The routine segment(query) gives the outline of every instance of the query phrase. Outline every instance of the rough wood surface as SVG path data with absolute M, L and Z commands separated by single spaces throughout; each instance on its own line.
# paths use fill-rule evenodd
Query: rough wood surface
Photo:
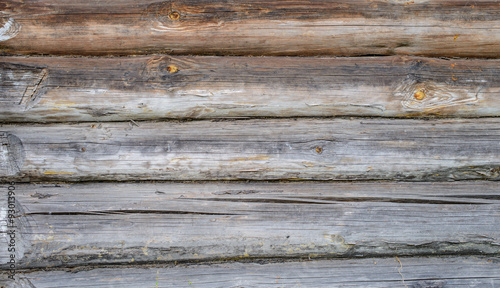
M 16 264 L 18 269 L 27 268 L 73 267 L 82 265 L 137 264 L 158 264 L 179 261 L 197 261 L 271 258 L 368 257 L 418 255 L 452 255 L 469 254 L 498 255 L 500 251 L 499 209 L 498 184 L 494 182 L 474 182 L 445 183 L 340 183 L 310 182 L 269 183 L 261 182 L 239 183 L 112 183 L 15 185 L 16 226 Z M 6 219 L 7 186 L 1 186 L 2 216 Z M 5 240 L 1 240 L 0 253 L 7 253 Z M 3 254 L 1 264 L 9 257 Z
M 500 116 L 500 60 L 449 60 L 409 57 L 315 58 L 253 57 L 183 57 L 153 56 L 151 57 L 114 58 L 2 57 L 0 65 L 0 121 L 8 122 L 103 121 L 123 121 L 174 118 L 277 117 L 313 116 L 386 116 L 391 117 L 432 115 L 469 117 Z
M 223 0 L 213 1 L 201 0 L 145 1 L 125 0 L 103 1 L 75 1 L 42 0 L 24 1 L 10 0 L 1 2 L 0 42 L 3 53 L 68 54 L 83 54 L 87 55 L 165 53 L 179 54 L 262 55 L 392 55 L 396 54 L 430 56 L 498 57 L 500 52 L 500 8 L 496 0 L 479 0 L 381 1 L 356 0 L 350 1 L 323 0 L 319 1 L 294 1 L 290 0 L 270 1 L 249 0 L 241 1 Z
M 4 125 L 0 127 L 1 154 L 0 179 L 7 181 L 29 181 L 52 180 L 62 181 L 135 180 L 231 180 L 244 179 L 267 180 L 290 179 L 325 180 L 372 180 L 377 179 L 421 181 L 428 180 L 500 179 L 500 120 L 495 118 L 477 119 L 418 120 L 400 119 L 310 119 L 288 120 L 258 119 L 233 121 L 143 122 L 119 122 L 37 125 Z
M 104 288 L 119 287 L 190 287 L 203 288 L 226 287 L 272 287 L 276 288 L 291 287 L 366 287 L 383 288 L 390 287 L 433 288 L 459 287 L 470 288 L 494 288 L 500 286 L 500 258 L 460 257 L 424 258 L 403 258 L 383 258 L 279 263 L 270 264 L 238 263 L 186 266 L 179 266 L 167 268 L 131 268 L 97 269 L 86 271 L 51 271 L 20 274 L 15 282 L 6 282 L 6 288 L 33 288 L 98 287 Z
M 470 288 L 494 288 L 500 286 L 500 259 L 481 257 L 402 258 L 383 258 L 297 262 L 265 264 L 247 263 L 234 263 L 203 265 L 180 266 L 165 268 L 147 267 L 103 269 L 97 269 L 86 271 L 57 271 L 37 272 L 19 275 L 15 282 L 7 282 L 6 288 L 57 288 L 68 287 L 68 282 L 73 287 L 128 287 L 132 288 L 143 287 L 190 287 L 203 288 L 226 287 L 272 287 L 276 288 L 291 287 L 367 287 L 382 288 L 391 287 L 434 288 L 459 287 Z

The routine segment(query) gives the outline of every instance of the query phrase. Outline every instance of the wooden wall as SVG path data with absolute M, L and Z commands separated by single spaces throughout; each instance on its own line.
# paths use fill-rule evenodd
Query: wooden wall
M 292 0 L 267 1 L 263 0 L 201 0 L 137 1 L 133 0 L 81 1 L 33 0 L 29 1 L 7 0 L 2 3 L 3 20 L 2 39 L 2 50 L 8 53 L 19 54 L 97 55 L 121 55 L 159 53 L 177 54 L 244 55 L 337 55 L 348 56 L 371 55 L 404 55 L 495 58 L 500 53 L 498 28 L 500 8 L 495 0 L 420 0 L 414 1 L 388 0 L 353 0 L 349 1 L 331 0 L 300 1 Z
M 415 287 L 496 287 L 500 285 L 500 32 L 500 6 L 497 1 L 393 0 L 312 1 L 204 0 L 147 1 L 115 0 L 98 1 L 8 0 L 0 2 L 0 287 Z

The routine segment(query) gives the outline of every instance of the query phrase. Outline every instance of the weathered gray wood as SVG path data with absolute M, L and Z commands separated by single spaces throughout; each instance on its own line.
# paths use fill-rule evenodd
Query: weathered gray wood
M 481 254 L 499 255 L 500 247 L 499 213 L 500 201 L 497 182 L 479 182 L 429 183 L 328 183 L 322 182 L 256 183 L 114 183 L 16 185 L 15 206 L 19 217 L 15 218 L 16 230 L 16 268 L 70 267 L 83 265 L 165 263 L 177 261 L 194 261 L 275 258 L 361 257 L 400 256 L 406 255 Z M 6 186 L 2 186 L 2 216 L 6 218 Z M 1 253 L 7 253 L 5 240 L 0 246 Z M 9 255 L 3 255 L 0 263 L 4 263 Z
M 0 32 L 1 49 L 5 53 L 68 54 L 90 54 L 95 55 L 161 53 L 253 55 L 311 55 L 324 54 L 347 55 L 391 55 L 396 54 L 430 56 L 498 57 L 500 50 L 499 16 L 500 8 L 496 1 L 487 0 L 375 1 L 362 0 L 346 1 L 325 0 L 317 1 L 258 1 L 252 0 L 238 1 L 220 0 L 216 1 L 198 0 L 154 1 L 150 0 L 138 2 L 133 0 L 83 1 L 34 0 L 29 2 L 9 0 L 3 2 Z
M 47 125 L 3 125 L 0 130 L 1 152 L 0 180 L 8 181 L 33 181 L 46 180 L 69 181 L 128 180 L 225 180 L 248 179 L 264 180 L 279 179 L 343 180 L 403 179 L 417 181 L 427 180 L 500 179 L 500 120 L 495 118 L 478 119 L 425 120 L 389 119 L 350 119 L 249 120 L 214 122 L 207 121 L 169 122 L 90 123 Z
M 500 258 L 460 257 L 444 257 L 440 258 L 385 258 L 297 262 L 265 264 L 245 263 L 234 263 L 172 267 L 166 268 L 131 268 L 97 269 L 86 271 L 48 271 L 20 274 L 15 282 L 5 282 L 7 288 L 19 288 L 110 287 L 194 287 L 198 288 L 231 287 L 312 287 L 377 287 L 381 288 L 392 287 L 433 288 L 455 287 L 474 288 L 494 288 L 500 286 Z
M 500 115 L 500 60 L 449 60 L 407 57 L 318 58 L 249 57 L 178 57 L 154 56 L 150 57 L 116 58 L 2 57 L 0 65 L 0 121 L 11 122 L 102 121 L 120 121 L 174 118 L 277 117 L 314 116 L 374 116 L 403 117 L 425 115 L 479 117 Z

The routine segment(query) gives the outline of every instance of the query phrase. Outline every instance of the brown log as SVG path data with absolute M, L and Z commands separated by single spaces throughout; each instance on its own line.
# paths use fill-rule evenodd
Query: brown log
M 496 1 L 441 0 L 421 1 L 373 1 L 365 0 L 343 1 L 334 0 L 306 1 L 283 0 L 277 1 L 246 0 L 238 1 L 223 0 L 211 1 L 202 0 L 144 1 L 139 2 L 130 0 L 80 1 L 35 0 L 27 2 L 14 0 L 0 2 L 0 9 L 2 13 L 0 33 L 1 51 L 8 54 L 29 54 L 118 55 L 156 53 L 186 54 L 235 55 L 404 55 L 466 57 L 498 57 L 500 53 L 500 7 Z

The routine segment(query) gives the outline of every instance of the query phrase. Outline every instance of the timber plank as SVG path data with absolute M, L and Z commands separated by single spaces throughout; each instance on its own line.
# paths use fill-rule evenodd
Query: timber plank
M 261 264 L 249 263 L 234 263 L 168 267 L 170 268 L 136 267 L 105 269 L 95 269 L 87 271 L 48 271 L 19 274 L 16 281 L 6 282 L 8 288 L 51 288 L 74 287 L 195 287 L 199 288 L 230 287 L 341 287 L 393 287 L 434 288 L 451 287 L 496 288 L 500 283 L 500 267 L 498 258 L 462 257 L 422 258 L 402 258 L 391 258 L 358 259 Z
M 298 117 L 359 116 L 395 117 L 428 116 L 481 117 L 500 115 L 500 60 L 449 60 L 414 57 L 310 58 L 262 57 L 189 57 L 153 56 L 149 57 L 116 58 L 2 57 L 0 65 L 0 121 L 9 122 L 120 121 L 163 119 L 198 119 L 252 117 Z
M 495 118 L 473 119 L 421 120 L 401 119 L 258 119 L 233 121 L 143 122 L 116 122 L 40 125 L 2 125 L 0 131 L 1 149 L 0 179 L 6 181 L 100 181 L 159 180 L 235 180 L 242 179 L 265 180 L 296 179 L 319 180 L 373 180 L 377 179 L 422 181 L 479 179 L 500 180 L 500 120 Z
M 148 1 L 115 0 L 111 1 L 77 1 L 37 0 L 27 1 L 3 1 L 1 8 L 2 14 L 0 37 L 2 52 L 12 54 L 62 54 L 89 55 L 169 53 L 174 54 L 261 55 L 399 55 L 466 57 L 498 57 L 500 50 L 500 8 L 496 1 L 439 0 L 423 1 L 371 1 L 365 0 L 343 1 L 330 0 L 312 1 L 259 1 L 255 0 L 233 1 L 228 0 L 208 1 L 204 0 Z
M 16 229 L 15 256 L 17 269 L 35 268 L 74 267 L 83 265 L 142 264 L 164 264 L 179 261 L 198 261 L 273 258 L 337 258 L 399 256 L 480 254 L 493 255 L 500 253 L 499 208 L 498 183 L 475 181 L 450 183 L 378 183 L 306 182 L 270 183 L 261 182 L 239 183 L 109 183 L 65 184 L 17 184 L 15 189 Z M 6 218 L 7 186 L 2 186 L 2 217 Z M 10 258 L 4 241 L 0 248 L 3 264 Z

